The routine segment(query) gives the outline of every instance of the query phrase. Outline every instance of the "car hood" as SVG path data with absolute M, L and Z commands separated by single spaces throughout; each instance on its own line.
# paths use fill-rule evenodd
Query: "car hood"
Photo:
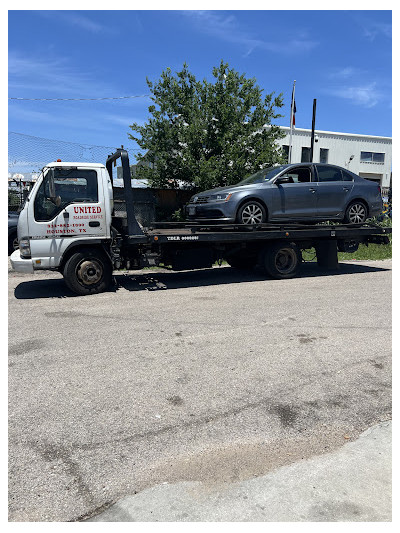
M 233 185 L 221 187 L 213 189 L 200 192 L 195 195 L 196 196 L 208 196 L 212 194 L 216 194 L 221 192 L 232 193 L 240 191 L 251 190 L 258 188 L 260 185 L 260 183 L 253 183 L 255 184 L 237 185 Z

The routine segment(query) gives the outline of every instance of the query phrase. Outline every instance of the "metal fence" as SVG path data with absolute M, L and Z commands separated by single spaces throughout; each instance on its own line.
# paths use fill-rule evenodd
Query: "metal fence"
M 105 164 L 107 157 L 115 151 L 116 147 L 89 145 L 35 137 L 19 133 L 9 132 L 8 177 L 8 205 L 9 211 L 18 211 L 35 180 L 44 166 L 51 161 L 55 160 L 88 162 Z M 175 212 L 182 208 L 188 201 L 193 192 L 185 190 L 153 189 L 140 187 L 135 189 L 135 213 L 140 223 L 146 227 L 155 221 L 166 220 L 172 220 Z M 115 210 L 122 213 L 125 209 L 122 187 L 114 187 Z M 128 152 L 131 163 L 136 161 L 135 155 L 137 150 L 125 147 Z M 113 179 L 118 179 L 118 167 L 113 167 Z

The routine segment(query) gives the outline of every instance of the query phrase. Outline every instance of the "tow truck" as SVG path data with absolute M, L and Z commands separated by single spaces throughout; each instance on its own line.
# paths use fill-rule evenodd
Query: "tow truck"
M 18 221 L 19 248 L 11 256 L 11 264 L 14 271 L 30 273 L 42 270 L 53 270 L 61 273 L 68 288 L 78 295 L 88 295 L 107 291 L 112 283 L 113 271 L 121 269 L 134 270 L 161 264 L 174 270 L 190 270 L 210 268 L 217 262 L 225 261 L 234 268 L 249 269 L 258 266 L 271 278 L 286 279 L 297 275 L 302 263 L 302 250 L 315 248 L 318 266 L 324 269 L 338 269 L 338 251 L 355 252 L 360 243 L 388 244 L 391 228 L 368 224 L 307 225 L 303 224 L 220 224 L 156 222 L 145 228 L 139 223 L 135 214 L 135 193 L 132 187 L 128 154 L 122 147 L 107 158 L 106 164 L 54 162 L 47 164 L 26 200 Z M 116 210 L 114 204 L 112 167 L 121 159 L 125 210 Z

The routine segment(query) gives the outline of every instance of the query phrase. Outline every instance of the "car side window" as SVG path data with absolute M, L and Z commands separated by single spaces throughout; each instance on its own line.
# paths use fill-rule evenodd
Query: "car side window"
M 340 169 L 338 168 L 326 166 L 317 166 L 318 180 L 320 182 L 331 182 L 342 181 L 342 174 Z
M 309 167 L 299 167 L 297 168 L 292 168 L 290 169 L 281 176 L 279 177 L 289 177 L 290 179 L 290 183 L 308 183 L 312 180 L 311 175 L 311 171 Z
M 43 180 L 36 195 L 34 203 L 34 215 L 36 221 L 50 221 L 65 208 L 68 204 L 81 202 L 90 203 L 94 203 L 98 202 L 98 193 L 97 172 L 93 170 L 61 169 L 55 169 L 54 183 L 55 193 L 55 198 L 50 198 L 49 174 L 45 175 Z
M 348 172 L 344 170 L 342 170 L 342 174 L 344 182 L 345 181 L 354 181 L 354 176 Z

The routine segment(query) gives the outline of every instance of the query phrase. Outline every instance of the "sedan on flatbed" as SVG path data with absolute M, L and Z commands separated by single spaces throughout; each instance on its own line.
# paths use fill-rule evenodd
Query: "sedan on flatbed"
M 367 218 L 379 215 L 382 211 L 382 198 L 379 184 L 362 178 L 346 169 L 334 165 L 305 163 L 299 163 L 271 167 L 261 170 L 235 185 L 208 190 L 194 195 L 186 207 L 186 215 L 189 220 L 249 224 L 257 224 L 269 222 L 304 222 L 337 221 L 354 224 L 364 223 Z

